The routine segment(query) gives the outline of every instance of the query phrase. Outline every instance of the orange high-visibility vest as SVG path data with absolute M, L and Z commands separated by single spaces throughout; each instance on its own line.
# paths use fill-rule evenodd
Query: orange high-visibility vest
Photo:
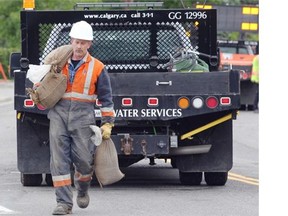
M 67 81 L 67 88 L 65 93 L 62 98 L 64 99 L 75 100 L 86 102 L 96 102 L 96 86 L 97 80 L 100 74 L 104 67 L 104 64 L 100 61 L 94 58 L 89 54 L 87 53 L 83 60 L 84 60 L 85 63 L 80 66 L 75 74 L 74 80 L 71 84 L 68 78 Z M 69 77 L 69 71 L 68 66 L 68 62 L 64 67 L 62 71 L 62 73 Z

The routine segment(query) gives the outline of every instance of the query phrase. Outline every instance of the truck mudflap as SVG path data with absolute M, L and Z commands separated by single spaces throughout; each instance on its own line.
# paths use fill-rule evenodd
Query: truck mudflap
M 210 135 L 209 139 L 207 140 L 206 145 L 211 145 L 208 153 L 202 154 L 193 154 L 182 156 L 177 156 L 173 159 L 175 159 L 176 167 L 182 172 L 228 172 L 232 168 L 233 162 L 233 147 L 232 143 L 233 139 L 232 124 L 232 118 L 231 118 L 215 126 L 207 129 L 197 134 L 192 136 L 193 139 L 204 137 L 208 134 Z

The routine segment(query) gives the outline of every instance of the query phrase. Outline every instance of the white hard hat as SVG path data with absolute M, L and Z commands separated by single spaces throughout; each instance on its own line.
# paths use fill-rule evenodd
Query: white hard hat
M 91 25 L 89 24 L 85 21 L 81 21 L 74 23 L 69 34 L 70 37 L 77 39 L 87 40 L 92 41 L 93 39 L 93 31 Z

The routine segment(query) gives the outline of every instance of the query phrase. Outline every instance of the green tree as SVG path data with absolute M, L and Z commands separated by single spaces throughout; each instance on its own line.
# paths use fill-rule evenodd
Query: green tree
M 19 50 L 20 40 L 20 19 L 19 12 L 21 8 L 21 5 L 22 1 L 20 0 L 0 0 L 0 21 L 1 19 L 0 28 L 0 63 L 2 63 L 4 70 L 8 76 L 8 65 L 10 53 L 14 51 Z

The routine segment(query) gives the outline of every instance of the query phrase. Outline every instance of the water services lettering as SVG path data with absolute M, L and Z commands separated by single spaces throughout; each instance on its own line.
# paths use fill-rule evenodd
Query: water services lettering
M 136 117 L 181 117 L 182 115 L 182 110 L 180 109 L 140 109 L 142 110 L 134 109 L 117 109 L 119 110 L 115 110 L 116 118 L 119 117 L 123 118 Z

